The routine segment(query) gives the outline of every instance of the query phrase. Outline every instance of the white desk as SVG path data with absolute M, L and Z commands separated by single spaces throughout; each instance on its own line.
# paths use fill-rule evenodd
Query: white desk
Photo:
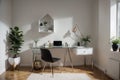
M 91 61 L 92 69 L 94 65 L 93 60 L 93 48 L 89 47 L 77 47 L 74 51 L 75 54 L 76 52 L 76 55 L 80 55 L 84 56 L 84 66 L 86 66 L 86 56 L 91 55 Z
M 72 53 L 71 49 L 74 49 L 76 54 L 79 55 L 84 55 L 84 65 L 86 65 L 86 55 L 92 55 L 93 53 L 93 48 L 77 47 L 78 46 L 66 47 L 58 47 L 52 46 L 54 47 L 50 46 L 52 47 L 34 47 L 32 48 L 33 54 L 33 61 L 34 63 L 35 58 L 35 54 L 34 56 L 35 51 L 33 51 L 39 49 L 40 51 L 40 48 L 55 49 L 57 49 L 61 48 L 66 49 L 66 54 L 64 54 L 64 65 L 62 66 L 65 66 L 66 60 L 67 56 L 66 58 L 67 54 L 69 59 L 72 69 L 73 68 L 73 64 L 71 54 Z M 92 68 L 93 66 L 93 59 L 92 61 Z M 33 63 L 32 64 L 32 70 L 33 68 Z

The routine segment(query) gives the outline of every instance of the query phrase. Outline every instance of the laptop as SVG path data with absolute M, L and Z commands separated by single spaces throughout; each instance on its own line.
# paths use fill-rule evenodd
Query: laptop
M 53 47 L 62 47 L 62 41 L 53 41 Z

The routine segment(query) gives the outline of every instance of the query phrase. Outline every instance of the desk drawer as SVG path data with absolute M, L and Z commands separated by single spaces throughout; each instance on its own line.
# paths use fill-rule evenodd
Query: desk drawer
M 75 48 L 75 53 L 78 55 L 92 55 L 93 53 L 93 48 L 77 48 L 76 50 Z

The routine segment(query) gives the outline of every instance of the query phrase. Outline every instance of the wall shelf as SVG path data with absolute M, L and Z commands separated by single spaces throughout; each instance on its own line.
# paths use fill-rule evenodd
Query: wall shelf
M 40 24 L 38 24 L 39 28 L 39 32 L 54 32 L 54 21 L 50 15 L 48 14 L 47 14 L 41 19 L 40 19 L 38 23 Z

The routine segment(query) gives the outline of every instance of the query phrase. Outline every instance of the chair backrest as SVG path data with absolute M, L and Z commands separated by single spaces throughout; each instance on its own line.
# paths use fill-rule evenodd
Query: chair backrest
M 53 62 L 52 56 L 49 50 L 47 49 L 40 48 L 42 49 L 40 49 L 41 51 L 41 59 L 47 62 Z

